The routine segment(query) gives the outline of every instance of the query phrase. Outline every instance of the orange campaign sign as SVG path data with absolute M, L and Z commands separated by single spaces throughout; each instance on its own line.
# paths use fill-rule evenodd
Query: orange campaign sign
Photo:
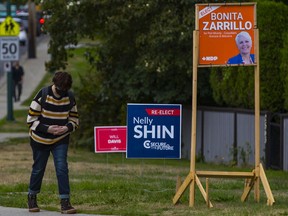
M 203 5 L 199 4 L 195 6 L 197 7 L 196 30 L 199 30 L 199 65 L 224 65 L 232 65 L 255 64 L 255 43 L 254 29 L 257 28 L 256 23 L 256 5 L 252 3 L 250 4 L 215 4 L 211 5 L 207 4 Z

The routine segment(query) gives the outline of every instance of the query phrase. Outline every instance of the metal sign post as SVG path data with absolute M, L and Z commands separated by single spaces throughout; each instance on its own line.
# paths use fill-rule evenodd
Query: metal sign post
M 6 62 L 4 68 L 5 66 L 5 70 L 7 73 L 7 120 L 10 121 L 14 121 L 13 110 L 13 91 L 14 93 L 13 84 L 13 80 L 12 75 L 11 64 L 10 62 Z
M 0 60 L 8 62 L 4 64 L 4 68 L 7 73 L 7 120 L 10 121 L 14 121 L 13 112 L 13 91 L 14 93 L 12 74 L 11 65 L 9 61 L 18 61 L 19 59 L 19 42 L 18 35 L 20 31 L 20 27 L 18 23 L 14 21 L 12 17 L 10 17 L 11 13 L 10 5 L 10 1 L 8 0 L 7 3 L 7 16 L 4 22 L 0 24 L 0 51 L 1 49 L 0 56 Z

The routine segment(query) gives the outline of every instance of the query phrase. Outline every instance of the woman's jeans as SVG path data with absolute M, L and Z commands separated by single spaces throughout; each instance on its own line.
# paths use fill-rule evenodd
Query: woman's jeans
M 68 148 L 68 144 L 58 144 L 44 150 L 37 148 L 32 146 L 33 156 L 34 163 L 33 163 L 31 176 L 30 179 L 29 194 L 36 194 L 40 192 L 42 182 L 47 163 L 51 152 L 53 156 L 54 162 L 58 183 L 59 197 L 62 199 L 69 198 L 70 190 L 69 182 L 67 156 Z

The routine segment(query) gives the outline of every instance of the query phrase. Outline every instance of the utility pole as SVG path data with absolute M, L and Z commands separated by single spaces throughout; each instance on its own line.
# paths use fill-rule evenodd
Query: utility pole
M 34 0 L 29 0 L 28 3 L 28 14 L 29 12 L 28 21 L 28 58 L 36 58 L 36 9 L 35 5 Z
M 6 16 L 11 16 L 11 7 L 10 0 L 7 0 L 6 5 L 6 9 L 7 13 Z
M 13 91 L 14 93 L 13 85 L 14 87 L 12 76 L 12 72 L 11 67 L 9 68 L 9 64 L 11 63 L 7 63 L 7 65 L 9 69 L 9 71 L 7 69 L 7 121 L 14 121 L 13 110 Z M 7 0 L 6 4 L 7 10 L 7 17 L 10 16 L 11 16 L 11 9 L 10 0 Z

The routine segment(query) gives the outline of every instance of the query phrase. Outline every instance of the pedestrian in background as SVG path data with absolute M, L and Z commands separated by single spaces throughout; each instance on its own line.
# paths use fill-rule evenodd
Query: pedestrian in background
M 69 91 L 72 85 L 72 78 L 70 74 L 66 72 L 56 72 L 53 78 L 53 85 L 48 86 L 41 89 L 34 98 L 30 106 L 27 118 L 27 123 L 29 127 L 30 143 L 32 149 L 34 162 L 32 168 L 28 193 L 28 202 L 29 212 L 39 212 L 40 210 L 37 204 L 37 200 L 36 196 L 40 191 L 45 170 L 50 153 L 52 153 L 58 182 L 59 197 L 61 201 L 61 213 L 68 214 L 72 214 L 76 213 L 76 209 L 70 205 L 70 186 L 69 182 L 67 157 L 69 142 L 69 134 L 77 129 L 79 124 L 78 113 L 75 99 L 71 91 Z
M 16 61 L 12 67 L 12 76 L 14 88 L 14 92 L 13 97 L 14 95 L 14 100 L 15 102 L 20 101 L 20 100 L 22 93 L 22 89 L 24 73 L 24 70 L 22 66 L 20 66 L 19 61 Z

